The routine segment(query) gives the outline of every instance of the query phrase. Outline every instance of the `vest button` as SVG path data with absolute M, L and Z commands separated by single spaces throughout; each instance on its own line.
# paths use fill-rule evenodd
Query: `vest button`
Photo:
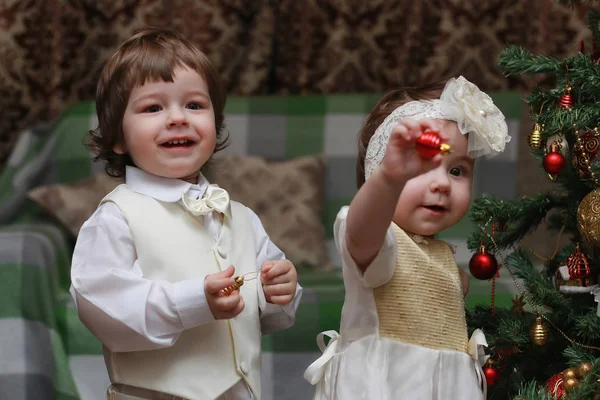
M 224 248 L 220 246 L 217 247 L 217 252 L 222 258 L 226 258 L 227 254 Z
M 248 364 L 244 361 L 243 360 L 240 364 L 240 368 L 242 373 L 247 374 L 249 373 L 249 369 Z

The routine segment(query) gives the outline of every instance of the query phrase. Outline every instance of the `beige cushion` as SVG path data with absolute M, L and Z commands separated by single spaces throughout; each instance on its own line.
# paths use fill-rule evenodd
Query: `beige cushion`
M 82 225 L 93 213 L 102 199 L 119 184 L 123 181 L 110 177 L 105 174 L 98 174 L 94 176 L 69 185 L 57 184 L 49 185 L 36 188 L 28 192 L 28 196 L 39 205 L 55 217 L 75 236 L 77 236 Z
M 233 200 L 239 201 L 254 211 L 261 220 L 266 231 L 272 240 L 296 266 L 305 265 L 320 268 L 330 267 L 327 254 L 325 230 L 323 224 L 325 155 L 303 157 L 279 162 L 267 162 L 260 157 L 242 156 L 229 156 L 217 162 L 208 177 L 211 183 L 215 183 L 227 190 Z
M 286 161 L 269 163 L 259 157 L 229 156 L 217 161 L 211 173 L 207 174 L 208 179 L 229 191 L 231 198 L 240 202 L 252 209 L 259 217 L 271 239 L 297 267 L 303 265 L 321 268 L 330 267 L 326 249 L 325 232 L 323 225 L 324 180 L 325 156 L 309 156 Z M 103 174 L 99 174 L 70 185 L 57 184 L 39 187 L 28 192 L 29 197 L 55 217 L 76 237 L 82 225 L 92 214 L 103 197 L 115 188 L 122 181 Z

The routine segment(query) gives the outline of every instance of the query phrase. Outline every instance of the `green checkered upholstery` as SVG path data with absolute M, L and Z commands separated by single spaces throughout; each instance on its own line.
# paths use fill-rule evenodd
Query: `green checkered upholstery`
M 107 382 L 99 343 L 80 322 L 69 296 L 69 263 L 74 241 L 42 211 L 25 198 L 26 191 L 37 186 L 53 183 L 73 183 L 102 170 L 102 166 L 92 162 L 92 157 L 82 145 L 83 136 L 98 123 L 93 102 L 80 102 L 69 107 L 47 132 L 25 131 L 0 177 L 0 221 L 12 224 L 3 228 L 4 240 L 0 242 L 0 271 L 3 293 L 10 293 L 11 301 L 4 301 L 5 296 L 0 293 L 0 333 L 27 329 L 30 338 L 49 337 L 46 345 L 18 342 L 14 346 L 31 365 L 18 372 L 20 380 L 6 370 L 0 357 L 0 399 L 4 378 L 21 387 L 42 387 L 54 397 L 41 394 L 39 399 L 101 399 Z M 332 242 L 333 221 L 340 207 L 349 203 L 355 193 L 355 167 L 357 135 L 367 113 L 380 98 L 379 94 L 363 95 L 295 96 L 229 98 L 226 108 L 226 122 L 232 144 L 224 153 L 261 156 L 269 160 L 284 160 L 309 154 L 325 154 L 327 158 L 323 221 L 328 237 L 329 253 L 335 265 L 341 264 Z M 344 293 L 339 270 L 317 273 L 302 269 L 299 280 L 305 291 L 294 328 L 263 338 L 264 360 L 263 383 L 266 399 L 309 399 L 313 389 L 302 378 L 303 369 L 318 356 L 315 337 L 319 331 L 338 328 Z M 495 102 L 506 114 L 512 140 L 505 153 L 493 159 L 477 161 L 474 196 L 486 192 L 508 200 L 516 197 L 517 147 L 519 140 L 520 99 L 517 93 L 492 93 Z M 465 269 L 471 254 L 463 243 L 473 227 L 466 217 L 456 226 L 441 233 L 441 237 L 457 246 L 457 262 Z M 490 283 L 473 280 L 467 302 L 469 306 L 490 301 Z M 509 279 L 501 278 L 497 284 L 497 305 L 509 305 L 513 289 Z M 39 371 L 37 364 L 49 361 L 49 370 Z M 37 355 L 30 354 L 28 348 L 37 348 Z M 39 354 L 47 354 L 42 361 Z

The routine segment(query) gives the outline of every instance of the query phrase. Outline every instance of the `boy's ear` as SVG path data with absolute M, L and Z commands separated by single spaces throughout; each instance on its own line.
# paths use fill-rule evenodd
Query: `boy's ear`
M 124 142 L 121 142 L 116 144 L 113 147 L 113 151 L 116 153 L 121 155 L 126 153 L 128 151 Z

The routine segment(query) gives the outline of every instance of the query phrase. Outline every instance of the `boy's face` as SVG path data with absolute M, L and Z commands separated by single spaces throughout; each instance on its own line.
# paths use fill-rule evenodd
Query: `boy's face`
M 191 69 L 185 67 L 174 70 L 173 82 L 148 82 L 135 88 L 131 92 L 124 115 L 122 126 L 124 142 L 116 145 L 113 149 L 118 154 L 128 153 L 137 167 L 154 175 L 170 178 L 176 178 L 196 183 L 200 169 L 213 154 L 216 143 L 215 118 L 207 84 L 201 75 Z
M 470 204 L 473 174 L 474 161 L 467 156 L 468 137 L 461 134 L 455 122 L 444 120 L 434 120 L 436 127 L 447 139 L 454 152 L 444 156 L 439 166 L 406 182 L 401 194 L 392 220 L 400 227 L 409 232 L 425 236 L 431 236 L 459 222 L 468 210 Z

